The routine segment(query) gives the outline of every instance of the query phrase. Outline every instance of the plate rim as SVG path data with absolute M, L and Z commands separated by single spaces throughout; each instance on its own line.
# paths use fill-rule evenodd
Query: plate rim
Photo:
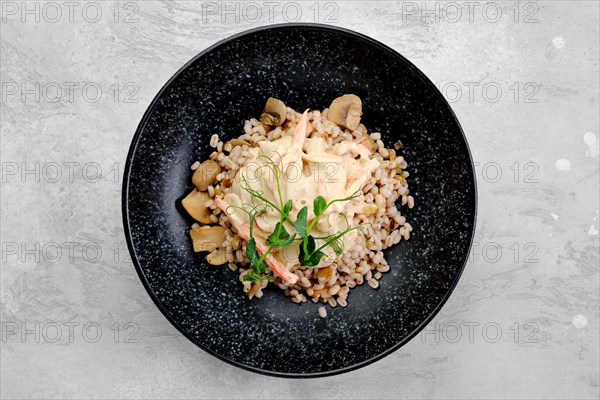
M 124 167 L 121 200 L 122 215 L 124 232 L 130 256 L 139 278 L 148 294 L 161 313 L 179 332 L 196 346 L 205 352 L 218 359 L 236 367 L 259 374 L 281 378 L 293 378 L 298 379 L 327 377 L 341 374 L 356 370 L 376 362 L 393 353 L 409 342 L 431 322 L 440 311 L 448 300 L 456 287 L 465 269 L 473 243 L 477 224 L 478 202 L 477 180 L 472 153 L 462 127 L 452 107 L 435 85 L 419 68 L 398 52 L 389 46 L 364 34 L 342 27 L 318 23 L 305 23 L 299 22 L 264 25 L 239 32 L 223 39 L 204 49 L 178 69 L 162 87 L 149 104 L 140 121 L 131 142 Z M 452 118 L 458 127 L 466 148 L 470 167 L 468 171 L 473 184 L 473 226 L 468 239 L 468 245 L 457 274 L 443 298 L 428 316 L 407 335 L 395 344 L 378 354 L 368 359 L 346 367 L 325 371 L 306 373 L 294 373 L 273 371 L 251 366 L 225 357 L 199 343 L 171 317 L 167 309 L 156 296 L 149 283 L 144 272 L 139 264 L 133 242 L 129 220 L 128 196 L 132 162 L 138 147 L 138 143 L 150 117 L 154 112 L 159 100 L 172 83 L 193 64 L 199 59 L 219 47 L 236 39 L 262 32 L 275 30 L 300 29 L 322 30 L 345 34 L 361 40 L 386 52 L 412 67 L 416 73 L 440 98 L 450 111 Z

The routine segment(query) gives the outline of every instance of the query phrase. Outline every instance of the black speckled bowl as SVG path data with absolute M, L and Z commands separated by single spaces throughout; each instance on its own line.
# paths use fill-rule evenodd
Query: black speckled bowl
M 202 52 L 182 68 L 159 92 L 141 121 L 128 154 L 123 187 L 123 213 L 126 239 L 140 278 L 160 310 L 188 338 L 209 353 L 232 364 L 256 372 L 285 377 L 314 377 L 341 373 L 364 366 L 393 352 L 414 337 L 433 317 L 449 297 L 464 268 L 473 235 L 476 212 L 476 190 L 472 161 L 463 132 L 449 105 L 433 85 L 414 65 L 390 48 L 370 38 L 345 29 L 309 24 L 286 24 L 255 29 L 227 39 Z M 249 301 L 244 294 L 236 272 L 206 264 L 203 255 L 194 255 L 187 232 L 192 222 L 180 207 L 179 200 L 192 189 L 190 164 L 209 157 L 209 137 L 216 132 L 225 140 L 242 134 L 244 119 L 259 116 L 267 97 L 275 96 L 297 110 L 326 108 L 335 97 L 345 93 L 355 93 L 363 99 L 363 122 L 370 131 L 381 131 L 388 146 L 400 138 L 405 145 L 401 153 L 409 163 L 411 192 L 417 201 L 414 210 L 401 209 L 415 229 L 411 239 L 385 251 L 392 270 L 384 275 L 377 291 L 366 285 L 351 290 L 347 308 L 328 308 L 328 317 L 319 317 L 316 303 L 294 304 L 277 289 L 266 290 L 265 297 Z

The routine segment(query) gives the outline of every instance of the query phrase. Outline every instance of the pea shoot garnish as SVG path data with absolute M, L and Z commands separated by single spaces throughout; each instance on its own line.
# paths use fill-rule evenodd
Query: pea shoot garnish
M 343 236 L 354 230 L 362 230 L 363 224 L 353 227 L 346 221 L 348 226 L 342 231 L 320 237 L 312 234 L 319 220 L 334 203 L 354 200 L 362 194 L 360 190 L 347 197 L 334 199 L 328 202 L 323 196 L 317 196 L 312 202 L 314 217 L 309 221 L 308 217 L 309 213 L 307 206 L 302 207 L 298 212 L 294 221 L 290 215 L 293 208 L 293 200 L 289 199 L 284 203 L 281 187 L 281 181 L 283 174 L 283 163 L 277 164 L 271 159 L 265 156 L 260 156 L 266 159 L 266 163 L 259 168 L 268 167 L 272 173 L 277 189 L 278 204 L 266 198 L 262 192 L 251 187 L 247 179 L 243 175 L 241 178 L 242 188 L 252 196 L 253 203 L 240 208 L 248 214 L 250 222 L 250 237 L 246 246 L 246 253 L 252 267 L 252 271 L 242 277 L 244 281 L 255 281 L 272 280 L 272 276 L 264 273 L 268 266 L 266 261 L 273 249 L 280 249 L 292 245 L 295 241 L 299 241 L 299 248 L 298 261 L 301 267 L 314 267 L 318 266 L 322 258 L 326 256 L 325 250 L 330 247 L 336 255 L 341 255 L 344 251 Z M 279 220 L 266 240 L 266 251 L 259 253 L 253 231 L 256 216 L 264 213 L 267 209 L 274 210 L 279 214 Z M 286 220 L 292 225 L 296 232 L 292 233 L 288 232 L 285 227 Z M 341 216 L 346 217 L 342 212 Z

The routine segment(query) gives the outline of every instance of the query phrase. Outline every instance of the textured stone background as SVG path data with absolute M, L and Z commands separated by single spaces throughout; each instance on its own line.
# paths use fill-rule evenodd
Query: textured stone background
M 597 1 L 463 2 L 452 3 L 371 1 L 222 3 L 218 2 L 95 2 L 53 3 L 1 1 L 1 240 L 2 244 L 0 398 L 56 398 L 208 398 L 390 398 L 456 399 L 507 398 L 590 399 L 599 397 L 599 221 L 598 216 L 599 162 L 599 5 Z M 367 34 L 394 48 L 422 69 L 450 100 L 466 132 L 477 165 L 479 218 L 473 255 L 454 294 L 426 331 L 389 357 L 363 369 L 340 376 L 305 381 L 271 378 L 243 371 L 207 355 L 178 333 L 157 310 L 142 286 L 127 255 L 122 229 L 120 199 L 124 160 L 136 126 L 152 98 L 173 73 L 201 50 L 232 34 L 260 25 L 296 20 L 299 8 L 302 21 L 329 23 Z

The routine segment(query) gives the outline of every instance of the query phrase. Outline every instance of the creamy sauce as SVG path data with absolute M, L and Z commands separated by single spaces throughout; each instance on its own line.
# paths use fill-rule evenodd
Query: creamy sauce
M 301 121 L 293 135 L 270 142 L 264 141 L 259 143 L 259 147 L 250 149 L 251 158 L 237 174 L 232 185 L 231 192 L 223 198 L 230 207 L 226 211 L 235 226 L 249 226 L 249 217 L 246 213 L 235 208 L 252 204 L 264 204 L 261 200 L 255 198 L 243 188 L 247 185 L 253 189 L 262 192 L 262 196 L 281 208 L 276 179 L 269 164 L 271 160 L 282 167 L 284 173 L 280 178 L 280 190 L 284 205 L 290 198 L 293 202 L 293 207 L 289 215 L 296 222 L 298 211 L 306 205 L 308 209 L 308 224 L 314 219 L 313 200 L 318 196 L 323 196 L 327 202 L 337 199 L 349 197 L 358 192 L 359 196 L 350 201 L 333 203 L 320 218 L 310 233 L 315 237 L 322 237 L 344 231 L 349 225 L 354 226 L 353 219 L 355 214 L 362 211 L 364 206 L 364 196 L 361 189 L 373 172 L 380 164 L 376 159 L 371 159 L 369 149 L 350 140 L 332 146 L 320 138 L 306 138 L 306 121 Z M 280 213 L 270 207 L 261 206 L 266 212 L 256 217 L 253 234 L 256 240 L 264 243 L 280 219 Z M 277 262 L 288 269 L 298 264 L 299 242 L 282 249 L 274 249 L 271 253 Z M 339 258 L 329 246 L 323 250 L 328 255 L 322 258 L 318 268 L 329 265 Z M 344 249 L 352 248 L 357 239 L 357 229 L 343 235 Z M 283 224 L 290 235 L 295 232 L 293 225 L 287 221 Z M 323 240 L 316 240 L 317 249 L 323 244 Z

